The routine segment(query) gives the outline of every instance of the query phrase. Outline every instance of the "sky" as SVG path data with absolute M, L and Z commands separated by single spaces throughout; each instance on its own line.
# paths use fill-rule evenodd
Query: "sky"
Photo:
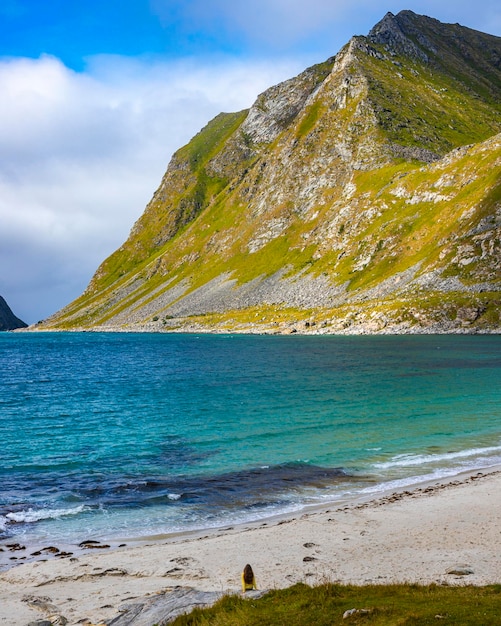
M 81 295 L 100 263 L 123 243 L 159 184 L 172 154 L 221 111 L 238 111 L 251 106 L 257 95 L 270 86 L 295 75 L 307 67 L 333 56 L 354 35 L 364 35 L 389 11 L 396 13 L 403 9 L 501 36 L 501 3 L 497 0 L 408 0 L 403 2 L 386 0 L 70 0 L 0 0 L 0 292 L 16 315 L 29 324 L 44 319 Z

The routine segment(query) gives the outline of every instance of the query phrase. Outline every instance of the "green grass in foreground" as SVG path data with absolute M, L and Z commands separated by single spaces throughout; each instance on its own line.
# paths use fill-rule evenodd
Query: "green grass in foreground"
M 424 586 L 404 584 L 394 585 L 345 586 L 333 584 L 310 587 L 304 584 L 297 584 L 287 589 L 276 590 L 257 600 L 243 598 L 239 595 L 223 597 L 214 607 L 203 610 L 196 609 L 191 614 L 178 617 L 172 624 L 178 626 L 331 626 L 339 624 L 346 626 L 362 624 L 382 626 L 410 626 L 438 624 L 461 626 L 487 626 L 501 624 L 501 584 L 482 587 L 465 586 L 453 587 L 432 585 Z M 353 615 L 343 620 L 344 612 L 353 608 L 368 609 L 368 613 Z

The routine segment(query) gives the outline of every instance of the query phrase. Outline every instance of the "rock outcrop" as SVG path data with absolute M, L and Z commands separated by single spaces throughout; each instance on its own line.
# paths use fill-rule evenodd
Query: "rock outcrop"
M 27 327 L 28 325 L 17 317 L 14 314 L 3 297 L 0 295 L 0 331 L 4 331 Z
M 217 592 L 201 591 L 185 587 L 177 587 L 151 597 L 140 598 L 120 608 L 121 614 L 109 622 L 109 626 L 150 626 L 154 624 L 166 624 L 174 620 L 177 616 L 189 613 L 196 608 L 204 608 L 210 606 L 220 599 L 221 594 Z
M 42 327 L 154 330 L 211 330 L 257 332 L 498 332 L 501 327 L 501 38 L 403 11 L 396 16 L 390 13 L 364 37 L 356 36 L 334 57 L 261 94 L 249 111 L 219 115 L 173 156 L 163 180 L 127 240 L 98 270 L 83 295 L 44 323 Z

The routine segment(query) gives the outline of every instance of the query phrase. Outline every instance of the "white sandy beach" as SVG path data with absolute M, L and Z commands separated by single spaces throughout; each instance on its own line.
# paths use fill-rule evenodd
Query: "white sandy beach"
M 81 555 L 23 564 L 0 574 L 0 625 L 25 626 L 31 621 L 47 618 L 49 614 L 65 616 L 69 624 L 101 624 L 117 615 L 119 606 L 136 598 L 165 591 L 178 585 L 219 592 L 239 592 L 241 568 L 248 562 L 253 566 L 260 590 L 284 587 L 300 581 L 313 584 L 331 581 L 356 584 L 402 582 L 482 585 L 501 582 L 501 474 L 500 470 L 476 474 L 360 504 L 306 513 L 290 519 L 232 528 L 202 537 L 180 538 L 174 541 L 159 539 L 110 551 L 91 550 Z

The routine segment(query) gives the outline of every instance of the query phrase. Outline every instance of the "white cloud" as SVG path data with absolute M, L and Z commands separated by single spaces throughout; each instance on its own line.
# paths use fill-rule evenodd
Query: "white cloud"
M 0 268 L 0 291 L 18 316 L 30 323 L 51 314 L 81 293 L 99 264 L 124 241 L 160 181 L 171 155 L 221 110 L 234 111 L 250 106 L 258 93 L 267 87 L 304 69 L 301 61 L 272 64 L 220 60 L 143 61 L 106 57 L 91 59 L 86 73 L 74 73 L 53 57 L 43 57 L 37 60 L 17 59 L 0 62 Z

